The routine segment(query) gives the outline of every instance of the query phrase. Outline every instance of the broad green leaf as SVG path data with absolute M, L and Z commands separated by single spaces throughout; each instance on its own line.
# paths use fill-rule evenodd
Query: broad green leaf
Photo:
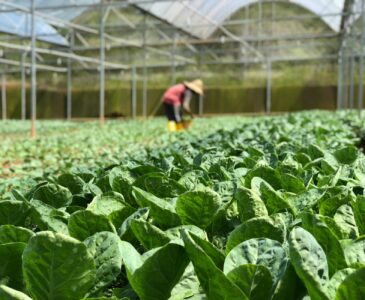
M 211 224 L 219 209 L 221 204 L 221 200 L 218 194 L 210 190 L 207 189 L 202 191 L 194 191 L 185 193 L 179 196 L 176 203 L 176 211 L 181 220 L 183 224 L 188 225 L 194 225 L 204 229 Z
M 138 296 L 128 283 L 128 285 L 126 287 L 120 288 L 113 288 L 112 291 L 113 296 L 117 298 L 117 300 L 138 300 Z
M 101 195 L 103 192 L 96 184 L 92 183 L 94 180 L 93 181 L 85 184 L 84 189 L 84 193 L 92 196 Z
M 136 209 L 131 207 L 131 206 L 128 205 L 123 208 L 119 210 L 112 212 L 108 217 L 109 219 L 115 227 L 116 228 L 120 228 L 126 219 L 136 212 Z
M 73 195 L 80 194 L 82 194 L 85 183 L 80 177 L 74 174 L 68 173 L 67 173 L 59 176 L 57 180 L 58 184 L 69 189 Z
M 88 205 L 87 210 L 89 210 L 96 214 L 103 215 L 109 218 L 110 222 L 111 220 L 114 226 L 118 228 L 121 226 L 125 219 L 135 212 L 135 209 L 128 204 L 124 201 L 124 197 L 120 194 L 115 192 L 110 192 L 94 197 L 93 201 Z
M 147 220 L 149 213 L 149 209 L 147 208 L 141 208 L 136 211 L 136 212 L 132 214 L 127 218 L 126 218 L 122 224 L 118 229 L 118 234 L 121 239 L 127 241 L 131 241 L 133 238 L 133 234 L 130 225 L 133 220 Z
M 12 197 L 15 198 L 10 200 L 16 200 L 24 202 L 27 202 L 28 201 L 26 197 L 21 192 L 14 188 L 14 189 L 11 190 Z
M 74 206 L 78 207 L 82 207 L 84 209 L 86 208 L 89 203 L 90 203 L 91 199 L 89 199 L 89 195 L 87 194 L 83 194 L 85 195 L 73 195 L 72 199 L 72 203 L 65 209 L 70 209 L 68 208 Z M 92 196 L 91 194 L 90 196 Z
M 91 298 L 87 297 L 89 298 L 85 298 L 83 299 L 94 300 L 119 300 L 121 299 L 119 299 L 115 297 L 103 297 Z M 122 298 L 121 300 L 125 300 L 129 300 L 129 298 Z
M 150 210 L 150 216 L 160 225 L 168 228 L 177 226 L 181 224 L 179 217 L 176 213 L 175 206 L 166 200 L 161 199 L 157 197 L 150 193 L 144 191 L 134 186 L 132 192 L 134 196 L 136 201 L 140 207 L 148 207 Z
M 358 268 L 356 267 L 361 266 L 365 267 L 365 236 L 363 236 L 354 241 L 352 240 L 351 240 L 348 245 L 345 246 L 344 251 L 347 264 L 349 267 Z
M 202 239 L 207 240 L 207 235 L 205 231 L 198 227 L 194 225 L 182 225 L 177 227 L 171 228 L 165 231 L 165 232 L 170 239 L 175 241 L 178 240 L 182 239 L 181 232 L 183 230 L 185 230 L 192 233 Z
M 179 245 L 171 243 L 146 253 L 142 256 L 135 250 L 133 246 L 126 242 L 121 241 L 120 245 L 123 261 L 126 267 L 129 281 L 134 290 L 141 299 L 152 300 L 168 299 L 171 295 L 171 292 L 182 276 L 189 262 L 188 258 L 183 247 Z
M 174 180 L 168 177 L 162 173 L 150 173 L 140 177 L 135 181 L 134 185 L 160 198 L 176 197 L 186 191 L 184 187 Z
M 24 277 L 27 289 L 35 300 L 60 300 L 78 300 L 84 296 L 90 288 L 92 288 L 95 282 L 96 274 L 95 264 L 85 245 L 73 238 L 60 234 L 46 231 L 37 234 L 31 238 L 23 254 L 23 269 Z
M 336 292 L 341 283 L 345 280 L 345 278 L 356 271 L 356 269 L 348 268 L 346 268 L 339 271 L 333 275 L 328 283 L 327 288 L 327 293 L 330 299 L 335 299 L 336 297 Z
M 303 211 L 310 209 L 315 206 L 323 194 L 323 192 L 317 189 L 311 189 L 290 197 L 288 197 L 288 202 L 290 203 L 294 210 L 297 214 Z
M 38 200 L 30 200 L 31 210 L 31 214 L 32 222 L 37 225 L 40 229 L 44 230 L 48 230 L 65 234 L 68 234 L 68 229 L 67 225 L 68 219 L 68 214 L 59 210 L 55 209 L 55 208 L 44 203 Z
M 109 177 L 108 174 L 104 173 L 103 173 L 96 177 L 95 180 L 95 185 L 96 185 L 101 189 L 103 193 L 107 193 L 112 191 L 112 188 L 109 181 Z
M 329 276 L 331 276 L 338 271 L 347 267 L 345 259 L 344 252 L 339 242 L 328 226 L 321 220 L 319 216 L 308 213 L 304 213 L 301 215 L 302 221 L 302 227 L 306 230 L 311 233 L 320 245 L 326 255 L 328 264 L 329 272 Z
M 291 231 L 289 239 L 290 259 L 294 267 L 296 272 L 305 285 L 312 300 L 322 300 L 329 299 L 326 293 L 326 285 L 329 278 L 327 260 L 324 251 L 312 235 L 307 231 L 299 227 L 296 227 Z
M 305 288 L 296 273 L 289 259 L 287 259 L 284 275 L 280 279 L 276 287 L 272 297 L 273 300 L 290 299 L 300 299 L 300 297 L 303 297 L 303 292 L 307 293 Z
M 309 163 L 312 159 L 307 154 L 299 152 L 300 153 L 296 153 L 294 157 L 295 157 L 296 161 L 297 161 L 304 166 L 305 165 Z
M 139 269 L 140 268 L 141 268 L 144 262 L 143 258 L 138 252 L 129 242 L 121 241 L 119 244 L 120 252 L 121 250 L 123 262 L 126 267 L 128 271 L 128 272 L 133 273 Z
M 238 188 L 234 197 L 237 203 L 239 214 L 242 223 L 250 219 L 260 217 L 267 216 L 268 214 L 267 210 L 264 203 L 261 199 L 258 194 L 257 194 L 251 190 L 244 188 Z
M 334 220 L 336 223 L 341 229 L 345 236 L 345 237 L 350 238 L 354 238 L 358 237 L 359 233 L 355 220 L 354 213 L 351 206 L 349 205 L 341 205 L 343 206 L 339 207 L 334 216 Z
M 212 244 L 208 241 L 203 239 L 192 232 L 190 232 L 187 230 L 183 232 L 188 232 L 191 238 L 197 246 L 201 248 L 210 259 L 214 262 L 215 266 L 219 268 L 221 270 L 223 270 L 224 263 L 225 257 L 223 253 Z
M 310 157 L 314 160 L 318 158 L 324 157 L 325 156 L 325 152 L 318 146 L 314 144 L 311 144 L 306 150 L 308 151 L 306 151 Z
M 340 207 L 351 202 L 355 199 L 354 195 L 351 194 L 351 192 L 343 190 L 337 194 L 332 196 L 331 193 L 329 196 L 325 195 L 327 197 L 322 197 L 319 202 L 319 213 L 323 215 L 333 217 L 338 209 Z
M 361 268 L 347 276 L 344 280 L 339 286 L 336 293 L 336 300 L 344 300 L 363 299 L 363 298 L 365 294 L 365 268 Z
M 0 299 L 3 300 L 33 300 L 25 294 L 19 291 L 13 289 L 4 285 L 0 285 Z
M 1 225 L 0 228 L 0 244 L 13 243 L 22 242 L 20 243 L 25 243 L 27 244 L 29 240 L 34 234 L 31 230 L 22 227 L 18 227 L 13 225 Z
M 69 219 L 68 225 L 68 229 L 71 236 L 81 241 L 82 241 L 98 232 L 108 231 L 109 232 L 116 233 L 116 230 L 112 223 L 108 219 L 108 218 L 102 215 L 96 215 L 90 211 L 84 210 L 86 211 L 79 211 L 71 215 Z
M 360 235 L 361 235 L 365 234 L 365 197 L 363 196 L 357 196 L 356 200 L 352 202 L 352 206 L 357 227 Z
M 329 184 L 331 187 L 335 187 L 338 183 L 341 178 L 343 170 L 342 166 L 340 166 L 335 173 L 335 174 L 331 180 L 330 180 Z
M 205 172 L 201 170 L 196 170 L 185 173 L 178 181 L 178 183 L 185 187 L 188 190 L 193 190 L 197 188 L 200 184 L 208 185 L 209 179 L 210 181 L 209 175 Z
M 136 206 L 136 204 L 131 194 L 132 186 L 132 185 L 135 181 L 135 176 L 129 171 L 123 171 L 123 172 L 119 174 L 118 174 L 115 178 L 113 174 L 109 174 L 109 178 L 110 184 L 112 187 L 113 191 L 123 194 L 123 195 L 125 199 L 130 205 L 135 206 Z
M 335 157 L 339 163 L 346 164 L 351 164 L 355 162 L 358 156 L 358 150 L 356 147 L 352 146 L 347 146 L 347 147 L 340 149 L 336 150 L 334 154 Z
M 185 270 L 185 271 L 179 282 L 177 283 L 171 292 L 171 296 L 168 300 L 182 300 L 187 298 L 191 299 L 192 296 L 199 294 L 200 290 L 200 284 L 195 272 L 193 265 L 190 263 Z
M 131 170 L 132 173 L 137 175 L 140 176 L 151 173 L 157 173 L 162 172 L 162 170 L 152 165 L 143 165 L 136 167 L 132 169 Z
M 275 190 L 277 190 L 281 189 L 281 180 L 278 176 L 273 168 L 266 166 L 260 166 L 248 172 L 245 178 L 245 184 L 246 188 L 251 186 L 251 181 L 254 177 L 258 177 L 261 178 L 271 185 Z
M 0 279 L 1 283 L 5 284 L 8 286 L 17 290 L 23 290 L 23 285 L 22 262 L 22 256 L 26 243 L 14 242 L 0 245 Z
M 248 264 L 257 265 L 261 265 L 265 267 L 270 271 L 273 282 L 272 288 L 274 288 L 279 280 L 284 274 L 286 264 L 286 253 L 279 242 L 265 238 L 254 238 L 239 244 L 230 251 L 227 256 L 224 263 L 224 273 L 227 274 L 239 266 Z
M 90 296 L 95 296 L 105 288 L 109 285 L 114 282 L 121 271 L 122 261 L 122 257 L 119 246 L 120 241 L 119 237 L 115 234 L 110 232 L 99 232 L 88 238 L 83 242 L 86 246 L 88 251 L 94 259 L 96 266 L 96 278 L 94 286 L 91 289 L 88 294 Z
M 215 182 L 212 188 L 215 192 L 219 194 L 223 202 L 227 203 L 231 201 L 237 189 L 237 182 L 233 181 L 225 181 L 221 182 Z M 209 182 L 205 185 L 209 186 Z
M 4 225 L 8 224 L 20 226 L 24 225 L 25 220 L 29 213 L 30 212 L 28 204 L 26 202 L 14 200 L 3 200 L 5 201 L 0 201 L 0 225 Z
M 234 283 L 247 295 L 250 300 L 267 300 L 271 299 L 271 291 L 269 287 L 272 286 L 272 280 L 270 272 L 267 268 L 261 265 L 245 264 L 238 267 L 234 269 L 227 274 L 227 277 Z
M 41 186 L 37 189 L 33 195 L 33 199 L 36 200 L 42 201 L 44 203 L 56 208 L 64 207 L 70 204 L 72 200 L 72 195 L 70 191 L 66 188 L 59 185 L 53 184 L 49 184 Z
M 304 183 L 302 180 L 290 174 L 283 173 L 281 174 L 280 175 L 282 188 L 286 190 L 287 191 L 294 193 L 300 193 L 306 190 Z
M 145 221 L 136 219 L 131 221 L 130 226 L 134 235 L 146 250 L 150 250 L 154 248 L 161 247 L 170 242 L 170 239 L 165 232 L 161 230 L 157 227 Z
M 327 226 L 336 237 L 338 240 L 342 240 L 345 239 L 345 236 L 343 232 L 336 222 L 335 222 L 333 218 L 327 216 L 317 215 L 317 216 L 320 220 L 321 221 L 327 225 Z
M 269 214 L 273 214 L 287 209 L 291 211 L 291 207 L 289 203 L 285 200 L 266 182 L 262 179 L 257 177 L 254 177 L 251 182 L 251 187 L 253 191 L 257 193 L 264 202 Z
M 96 214 L 104 215 L 108 217 L 112 213 L 122 209 L 128 205 L 124 202 L 124 198 L 122 195 L 115 192 L 109 192 L 104 194 L 94 197 L 93 201 L 88 205 L 87 210 L 88 210 Z
M 186 251 L 194 266 L 195 271 L 199 279 L 201 285 L 208 298 L 212 300 L 244 300 L 249 298 L 239 289 L 239 287 L 229 280 L 220 269 L 216 266 L 214 262 L 204 250 L 198 245 L 195 242 L 187 232 L 183 231 L 182 233 Z
M 226 249 L 226 253 L 229 253 L 234 247 L 243 242 L 250 239 L 255 238 L 266 238 L 279 241 L 281 243 L 283 242 L 286 234 L 283 228 L 277 224 L 269 217 L 262 217 L 258 218 L 254 218 L 247 221 L 240 225 L 234 230 L 230 233 L 228 237 Z
M 68 206 L 66 209 L 66 212 L 70 214 L 72 214 L 78 211 L 82 211 L 85 210 L 85 207 L 81 206 L 76 206 L 70 205 L 72 206 Z

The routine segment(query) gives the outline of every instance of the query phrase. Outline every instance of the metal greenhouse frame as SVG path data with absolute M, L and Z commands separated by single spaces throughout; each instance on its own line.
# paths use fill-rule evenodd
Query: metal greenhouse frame
M 4 33 L 6 40 L 0 37 L 0 60 L 2 112 L 2 120 L 6 119 L 6 74 L 20 74 L 21 82 L 21 118 L 26 119 L 26 69 L 30 68 L 31 84 L 31 108 L 32 136 L 36 137 L 37 72 L 53 72 L 62 73 L 67 76 L 67 119 L 72 120 L 72 77 L 74 72 L 81 70 L 88 70 L 99 73 L 99 119 L 102 124 L 105 119 L 105 75 L 107 70 L 119 71 L 124 70 L 130 72 L 132 94 L 131 99 L 132 117 L 137 117 L 137 70 L 142 77 L 143 88 L 142 115 L 147 118 L 148 84 L 148 69 L 165 68 L 171 72 L 172 83 L 176 80 L 176 68 L 187 65 L 221 65 L 264 64 L 267 76 L 266 101 L 266 112 L 271 113 L 271 93 L 273 64 L 277 62 L 314 61 L 329 60 L 338 63 L 337 109 L 355 108 L 356 92 L 359 113 L 363 106 L 363 84 L 365 36 L 365 0 L 185 0 L 176 1 L 168 0 L 15 0 L 0 0 L 0 32 Z M 276 34 L 266 35 L 261 32 L 264 24 L 290 20 L 299 22 L 319 19 L 330 28 L 330 32 L 319 32 L 311 34 Z M 297 48 L 299 41 L 312 41 L 298 47 L 316 48 L 323 45 L 322 39 L 337 49 L 333 53 L 306 56 L 300 55 L 273 55 L 275 48 L 263 46 L 264 42 L 283 40 L 288 41 L 290 45 L 280 46 L 281 50 Z M 107 47 L 138 49 L 142 54 L 142 63 L 137 64 L 126 61 L 121 63 L 109 60 L 106 54 Z M 275 15 L 276 3 L 286 3 L 302 7 L 309 14 L 281 17 Z M 95 26 L 79 24 L 74 19 L 86 11 L 98 14 L 99 20 Z M 126 39 L 109 32 L 119 28 L 125 28 L 131 32 L 140 34 L 141 39 Z M 142 21 L 136 22 L 127 18 L 123 13 L 123 9 L 131 9 L 139 12 L 142 16 Z M 203 57 L 201 47 L 210 46 L 210 50 L 205 51 L 212 59 L 193 59 L 180 50 L 185 49 L 195 56 Z M 221 59 L 221 55 L 228 51 L 221 50 L 216 45 L 231 44 L 233 59 Z M 240 9 L 246 9 L 246 19 L 229 21 L 229 17 Z M 149 62 L 149 52 L 166 57 L 166 61 L 155 63 Z M 247 26 L 246 35 L 240 36 L 230 30 L 231 26 Z M 262 5 L 271 4 L 271 19 L 262 18 Z M 149 41 L 146 30 L 152 27 L 162 39 Z M 249 7 L 258 4 L 259 18 L 249 18 Z M 107 21 L 110 14 L 116 15 L 121 23 L 108 26 Z M 253 24 L 259 27 L 257 35 L 250 35 L 248 27 Z M 83 35 L 92 36 L 99 44 L 91 45 Z M 199 112 L 203 114 L 203 99 L 200 99 Z M 235 57 L 235 52 L 244 53 L 239 57 Z M 166 34 L 165 29 L 171 30 L 173 34 Z M 59 62 L 63 59 L 67 62 L 64 66 Z M 154 21 L 147 24 L 147 17 Z M 96 51 L 98 55 L 88 55 Z

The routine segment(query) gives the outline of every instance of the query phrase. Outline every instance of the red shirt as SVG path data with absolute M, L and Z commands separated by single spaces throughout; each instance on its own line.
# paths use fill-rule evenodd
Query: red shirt
M 187 87 L 183 84 L 179 84 L 174 86 L 173 86 L 168 89 L 163 96 L 163 103 L 171 104 L 175 106 L 179 106 L 182 105 Z

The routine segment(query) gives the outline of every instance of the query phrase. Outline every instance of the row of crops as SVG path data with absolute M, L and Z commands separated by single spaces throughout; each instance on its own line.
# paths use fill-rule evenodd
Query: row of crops
M 77 125 L 65 125 L 63 135 L 44 128 L 49 137 L 35 141 L 14 137 L 0 147 L 9 152 L 7 165 L 18 159 L 18 169 L 7 168 L 14 178 L 6 177 L 0 207 L 0 299 L 66 300 L 71 299 L 144 299 L 148 300 L 249 299 L 296 299 L 300 300 L 365 299 L 365 157 L 361 150 L 363 125 L 356 115 L 349 112 L 338 113 L 313 112 L 268 118 L 264 117 L 249 119 L 231 118 L 199 120 L 192 132 L 173 135 L 164 132 L 163 121 L 157 120 L 138 126 L 133 122 L 120 125 L 111 122 L 104 130 L 87 123 L 81 131 Z M 20 172 L 28 169 L 36 173 L 33 179 Z M 39 163 L 35 166 L 26 165 L 33 155 Z M 23 141 L 23 152 L 15 150 L 19 141 Z M 54 164 L 48 162 L 46 155 L 54 158 Z M 44 157 L 37 157 L 37 152 L 44 152 Z
M 166 132 L 166 121 L 159 119 L 146 122 L 134 121 L 110 121 L 102 129 L 98 122 L 76 123 L 53 121 L 37 122 L 38 140 L 29 139 L 30 122 L 12 121 L 0 122 L 0 195 L 8 192 L 11 188 L 22 189 L 26 187 L 31 187 L 49 176 L 68 172 L 74 169 L 87 168 L 87 169 L 117 164 L 126 157 L 128 153 L 145 152 L 145 147 L 163 147 L 178 140 L 180 142 L 188 138 L 191 139 L 197 136 L 206 135 L 213 132 L 224 125 L 232 128 L 247 121 L 243 119 L 219 118 L 211 122 L 207 120 L 196 120 L 195 130 L 186 134 L 182 134 L 178 138 L 170 135 Z

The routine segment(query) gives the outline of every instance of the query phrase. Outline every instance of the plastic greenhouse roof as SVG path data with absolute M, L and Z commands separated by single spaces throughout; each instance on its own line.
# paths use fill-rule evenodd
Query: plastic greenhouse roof
M 44 12 L 40 13 L 45 13 L 49 16 L 68 21 L 73 19 L 83 13 L 88 8 L 82 7 L 78 8 L 74 7 L 71 9 L 60 9 L 59 7 L 63 5 L 77 5 L 99 3 L 99 0 L 35 0 L 35 7 L 48 7 L 52 8 L 52 6 L 57 7 L 54 9 L 48 9 Z M 28 13 L 21 11 L 16 12 L 0 12 L 0 31 L 3 32 L 25 37 L 30 37 L 31 35 L 30 15 Z M 68 41 L 63 36 L 59 34 L 57 30 L 46 22 L 44 19 L 36 17 L 36 31 L 37 39 L 51 43 L 65 46 L 68 45 Z M 0 4 L 0 8 L 8 9 L 12 7 L 5 4 L 7 2 L 12 5 L 18 5 L 30 10 L 31 8 L 31 0 L 7 0 Z
M 200 0 L 192 0 L 190 1 L 170 1 L 158 2 L 150 4 L 140 4 L 139 6 L 150 13 L 169 22 L 182 29 L 189 32 L 195 36 L 203 39 L 207 38 L 218 28 L 221 23 L 239 9 L 259 2 L 259 0 L 212 0 L 208 1 Z M 336 32 L 340 31 L 341 20 L 341 16 L 327 16 L 333 14 L 339 14 L 343 12 L 345 0 L 289 0 L 288 2 L 298 5 L 320 16 L 325 14 L 322 18 L 325 23 Z
M 30 37 L 31 33 L 30 16 L 24 13 L 12 12 L 0 12 L 0 31 L 11 34 L 24 37 Z M 36 26 L 35 31 L 38 38 L 40 40 L 55 44 L 62 45 L 67 45 L 68 43 L 66 39 L 57 32 L 57 30 L 48 24 L 41 20 L 36 20 Z
M 223 22 L 238 10 L 249 5 L 259 2 L 259 0 L 211 0 L 207 1 L 201 0 L 161 1 L 151 1 L 151 3 L 138 4 L 138 1 L 129 0 L 130 3 L 138 6 L 142 9 L 159 18 L 165 20 L 176 27 L 184 30 L 201 39 L 206 39 L 216 31 Z M 288 0 L 288 2 L 302 7 L 322 17 L 323 21 L 336 32 L 340 31 L 341 21 L 341 14 L 343 11 L 345 0 Z M 77 5 L 100 3 L 100 0 L 35 0 L 38 7 L 46 7 L 51 8 L 41 12 L 54 17 L 64 20 L 71 20 L 84 12 L 88 8 L 84 6 L 77 7 Z M 30 18 L 28 13 L 20 12 L 0 12 L 0 31 L 26 37 L 30 37 Z M 48 24 L 44 19 L 36 18 L 36 32 L 38 39 L 57 44 L 67 45 L 67 40 L 57 32 L 55 28 Z M 6 2 L 17 5 L 21 5 L 30 10 L 31 0 L 5 0 L 0 6 L 6 8 Z M 63 5 L 75 5 L 70 9 L 65 9 L 59 8 Z M 357 3 L 361 3 L 361 0 L 356 0 Z M 333 16 L 330 14 L 339 14 Z

